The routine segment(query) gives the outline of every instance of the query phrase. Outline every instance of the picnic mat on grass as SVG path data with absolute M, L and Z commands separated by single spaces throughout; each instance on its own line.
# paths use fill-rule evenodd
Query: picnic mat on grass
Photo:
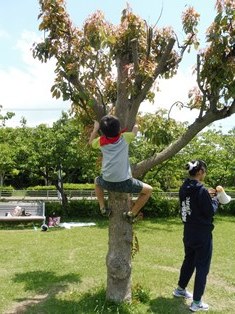
M 80 222 L 64 222 L 66 223 L 61 223 L 57 225 L 60 227 L 62 227 L 67 229 L 71 229 L 73 227 L 77 227 L 92 226 L 96 225 L 96 224 L 92 222 L 88 223 Z

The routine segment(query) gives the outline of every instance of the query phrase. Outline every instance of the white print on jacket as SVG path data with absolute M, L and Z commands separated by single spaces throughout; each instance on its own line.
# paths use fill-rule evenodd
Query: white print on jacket
M 187 218 L 187 215 L 191 215 L 190 202 L 190 197 L 186 197 L 185 201 L 182 202 L 182 213 L 181 211 L 182 217 L 182 221 L 185 222 L 186 222 Z

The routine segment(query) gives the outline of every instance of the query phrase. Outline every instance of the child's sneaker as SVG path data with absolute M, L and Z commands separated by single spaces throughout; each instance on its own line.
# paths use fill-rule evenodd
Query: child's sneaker
M 173 291 L 173 295 L 176 297 L 180 297 L 188 299 L 192 299 L 193 297 L 192 293 L 189 292 L 185 289 L 181 289 L 177 288 Z
M 111 209 L 109 208 L 104 208 L 100 209 L 101 213 L 104 217 L 109 217 L 111 213 Z
M 123 212 L 123 217 L 127 222 L 132 224 L 133 222 L 134 224 L 135 215 L 130 211 L 126 212 Z
M 209 309 L 209 305 L 200 301 L 198 304 L 194 302 L 192 302 L 190 308 L 189 306 L 190 311 L 194 312 L 199 311 L 208 311 Z
M 143 219 L 143 215 L 144 214 L 140 213 L 136 215 L 132 214 L 134 213 L 130 211 L 126 212 L 123 212 L 123 217 L 128 223 L 132 224 L 138 221 L 139 220 Z

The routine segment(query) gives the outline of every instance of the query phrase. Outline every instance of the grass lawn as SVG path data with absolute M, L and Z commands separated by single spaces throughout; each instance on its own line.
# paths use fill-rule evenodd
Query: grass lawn
M 33 313 L 42 314 L 49 313 L 53 314 L 65 313 L 88 314 L 99 313 L 142 314 L 146 313 L 177 314 L 189 313 L 188 305 L 185 301 L 173 298 L 172 292 L 177 283 L 179 271 L 183 256 L 182 233 L 182 225 L 179 219 L 157 219 L 153 220 L 145 220 L 133 226 L 138 238 L 140 250 L 133 260 L 132 282 L 134 295 L 132 304 L 116 305 L 105 302 L 106 271 L 105 260 L 107 251 L 108 235 L 108 221 L 96 221 L 96 226 L 67 229 L 60 228 L 52 229 L 46 232 L 36 231 L 32 228 L 14 228 L 0 227 L 0 313 Z M 235 217 L 224 217 L 218 216 L 215 220 L 214 241 L 214 253 L 204 299 L 210 306 L 210 313 L 235 313 Z M 193 279 L 188 289 L 192 290 Z

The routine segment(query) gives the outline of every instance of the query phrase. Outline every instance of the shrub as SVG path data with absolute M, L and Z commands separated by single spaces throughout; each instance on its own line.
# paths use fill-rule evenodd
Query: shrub
M 62 207 L 61 203 L 57 202 L 45 202 L 45 208 L 46 216 L 48 217 L 59 216 L 64 217 L 65 215 L 65 213 Z
M 15 189 L 11 186 L 0 186 L 0 191 L 12 191 Z
M 63 210 L 62 205 L 58 202 L 46 202 L 46 216 L 58 216 L 72 218 L 91 218 L 97 219 L 103 217 L 100 215 L 98 202 L 95 200 L 87 200 L 78 200 L 70 201 L 66 210 L 67 211 Z M 165 198 L 161 196 L 156 193 L 155 192 L 142 210 L 144 217 L 148 218 L 157 217 L 162 218 L 171 217 L 175 217 L 179 216 L 180 211 L 179 202 L 177 198 Z M 232 200 L 229 204 L 225 205 L 220 205 L 218 212 L 218 214 L 227 215 L 235 215 L 235 200 Z
M 179 215 L 179 203 L 178 199 L 170 198 L 165 198 L 161 196 L 157 193 L 153 193 L 151 197 L 143 209 L 144 216 L 147 217 L 175 217 Z
M 64 186 L 64 190 L 94 190 L 94 184 L 92 183 L 93 184 L 88 183 L 82 184 L 64 183 L 63 188 Z M 55 185 L 46 186 L 42 186 L 38 185 L 40 186 L 32 186 L 27 188 L 27 190 L 56 190 L 56 189 Z
M 7 197 L 11 197 L 13 193 L 14 189 L 12 186 L 3 186 L 1 187 L 0 188 L 0 194 L 1 198 Z
M 57 202 L 46 202 L 46 215 L 49 216 L 53 215 L 72 218 L 91 218 L 89 217 L 97 218 L 101 218 L 99 210 L 98 202 L 93 200 L 87 200 L 78 200 L 70 201 L 67 206 L 66 211 L 62 208 L 61 204 Z M 177 199 L 169 199 L 161 197 L 155 193 L 150 199 L 143 209 L 144 217 L 176 217 L 179 213 L 179 203 Z
M 79 200 L 81 201 L 72 201 L 70 202 L 67 210 L 68 212 L 68 216 L 71 217 L 77 217 L 81 218 L 88 217 L 100 217 L 99 208 L 98 203 L 95 201 L 83 200 Z
M 220 205 L 219 212 L 219 214 L 226 215 L 235 215 L 235 200 L 233 200 L 228 203 L 229 204 L 224 205 Z
M 59 202 L 46 202 L 45 205 L 46 211 L 46 215 L 47 217 L 52 216 L 58 216 L 70 218 L 86 218 L 91 217 L 96 218 L 100 217 L 99 208 L 98 203 L 95 201 L 83 200 L 78 200 L 74 201 L 70 201 L 65 211 L 62 206 Z

